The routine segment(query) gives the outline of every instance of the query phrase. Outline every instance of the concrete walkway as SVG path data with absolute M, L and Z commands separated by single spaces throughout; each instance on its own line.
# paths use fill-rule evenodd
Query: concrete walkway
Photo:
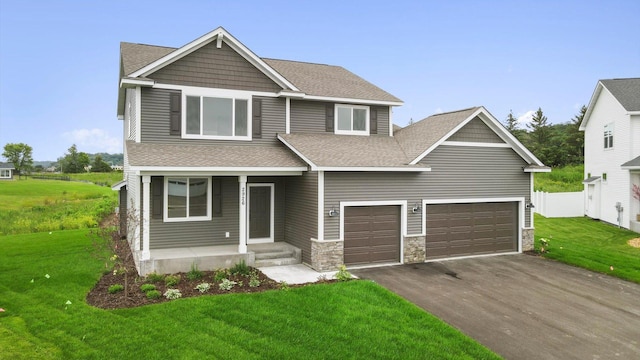
M 274 266 L 257 268 L 267 276 L 272 279 L 279 282 L 285 282 L 290 285 L 295 284 L 312 283 L 318 281 L 320 277 L 324 276 L 328 279 L 332 279 L 336 272 L 336 271 L 322 273 L 318 272 L 303 264 L 295 264 L 297 265 Z
M 508 255 L 447 261 L 432 263 L 353 270 L 354 275 L 375 281 L 447 322 L 507 359 L 640 359 L 640 285 L 537 257 L 526 255 Z

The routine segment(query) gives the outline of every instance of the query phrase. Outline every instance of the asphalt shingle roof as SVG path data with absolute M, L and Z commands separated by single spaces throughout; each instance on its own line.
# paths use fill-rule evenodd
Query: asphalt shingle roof
M 410 168 L 418 166 L 408 165 L 410 161 L 394 137 L 385 136 L 354 136 L 316 133 L 312 134 L 285 134 L 279 136 L 287 143 L 317 166 L 322 167 L 405 167 Z
M 411 161 L 416 158 L 441 139 L 448 133 L 479 109 L 479 106 L 467 109 L 433 115 L 394 132 L 394 136 L 404 151 Z
M 309 95 L 336 98 L 342 98 L 396 102 L 402 102 L 401 100 L 369 82 L 340 66 L 336 66 L 284 60 L 268 59 L 262 59 L 267 64 L 303 92 Z M 174 48 L 121 42 L 121 56 L 123 71 L 125 77 L 158 59 L 178 49 Z
M 621 104 L 627 111 L 640 111 L 640 78 L 627 78 L 623 79 L 609 79 L 601 80 L 601 82 Z
M 639 156 L 635 158 L 621 165 L 621 166 L 626 167 L 636 167 L 640 166 L 640 156 Z
M 278 167 L 306 167 L 305 163 L 289 150 L 283 146 L 274 146 L 270 147 L 258 146 L 230 145 L 174 145 L 151 143 L 136 143 L 132 141 L 126 141 L 126 146 L 130 166 L 167 167 L 182 167 L 187 168 L 210 167 L 255 167 L 259 168 Z

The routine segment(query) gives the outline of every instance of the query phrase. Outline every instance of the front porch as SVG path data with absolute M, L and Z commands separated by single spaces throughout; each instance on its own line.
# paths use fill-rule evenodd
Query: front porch
M 150 258 L 136 261 L 141 276 L 145 276 L 150 273 L 169 274 L 173 273 L 188 272 L 194 266 L 203 271 L 210 271 L 223 268 L 229 268 L 244 260 L 247 265 L 254 267 L 301 264 L 301 249 L 284 242 L 274 242 L 261 244 L 248 244 L 246 253 L 239 253 L 237 245 L 201 246 L 150 250 Z

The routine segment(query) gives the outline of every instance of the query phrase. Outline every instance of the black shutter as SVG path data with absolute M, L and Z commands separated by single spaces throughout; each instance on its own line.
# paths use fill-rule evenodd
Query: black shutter
M 262 127 L 261 129 L 262 121 L 262 100 L 254 98 L 252 102 L 252 132 L 253 138 L 261 138 L 262 132 Z
M 377 108 L 371 106 L 370 111 L 370 134 L 377 134 L 378 132 L 378 115 Z
M 163 203 L 164 177 L 151 177 L 151 186 L 152 198 L 151 196 L 152 204 L 152 218 L 157 219 L 163 219 Z
M 181 98 L 181 92 L 175 93 L 170 93 L 170 135 L 181 135 L 181 119 L 182 111 L 181 107 L 182 103 Z
M 222 217 L 222 179 L 218 178 L 213 178 L 212 193 L 212 211 L 213 217 Z
M 326 132 L 334 132 L 334 104 L 326 104 Z

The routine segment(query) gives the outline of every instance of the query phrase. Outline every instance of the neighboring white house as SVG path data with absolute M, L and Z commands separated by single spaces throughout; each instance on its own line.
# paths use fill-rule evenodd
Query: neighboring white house
M 599 81 L 592 96 L 580 128 L 585 134 L 585 192 L 585 215 L 640 232 L 640 221 L 636 218 L 640 211 L 640 200 L 634 199 L 631 189 L 635 185 L 640 186 L 640 78 L 628 78 L 624 79 L 611 79 Z
M 0 162 L 0 180 L 8 180 L 13 179 L 13 170 L 16 170 L 15 169 L 12 164 Z

